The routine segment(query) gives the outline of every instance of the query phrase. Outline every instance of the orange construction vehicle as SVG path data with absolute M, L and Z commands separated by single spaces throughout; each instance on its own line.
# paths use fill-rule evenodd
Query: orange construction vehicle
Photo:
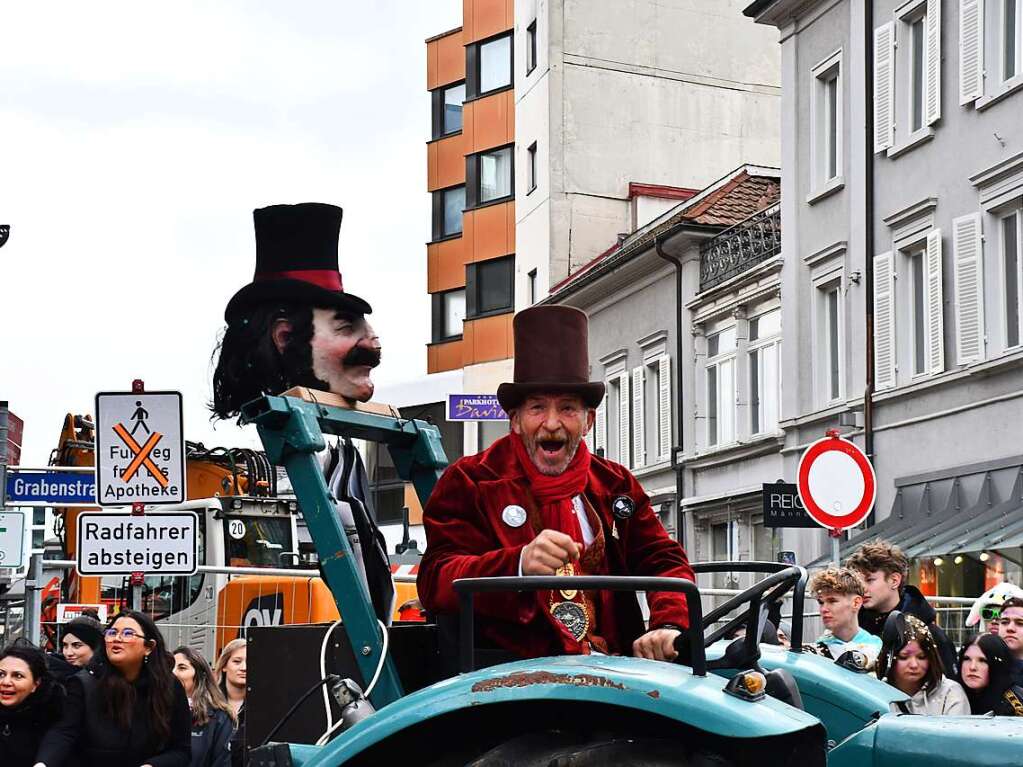
M 250 626 L 335 622 L 339 617 L 334 600 L 320 576 L 312 546 L 301 546 L 297 499 L 292 495 L 277 495 L 276 470 L 259 450 L 210 448 L 189 441 L 186 452 L 187 502 L 170 508 L 196 511 L 200 526 L 199 563 L 206 568 L 191 576 L 146 577 L 142 591 L 142 608 L 158 621 L 170 647 L 186 644 L 211 659 L 229 642 Z M 106 604 L 110 614 L 129 605 L 127 579 L 80 576 L 72 569 L 61 585 L 60 602 Z M 85 467 L 94 465 L 94 423 L 88 416 L 66 415 L 58 446 L 51 456 L 50 465 Z M 64 559 L 76 559 L 76 516 L 89 508 L 56 508 L 57 530 Z M 408 606 L 416 602 L 415 583 L 400 582 L 396 583 L 395 620 L 422 620 L 421 614 Z M 398 574 L 414 574 L 415 563 L 405 556 L 391 565 Z M 44 628 L 55 626 L 56 599 L 50 599 L 43 617 Z M 262 576 L 257 569 L 278 570 Z M 49 639 L 57 645 L 51 628 Z

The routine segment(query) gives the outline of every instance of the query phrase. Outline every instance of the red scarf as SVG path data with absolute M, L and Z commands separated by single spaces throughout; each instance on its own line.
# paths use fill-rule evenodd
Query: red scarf
M 571 500 L 584 492 L 589 474 L 591 455 L 585 442 L 580 441 L 575 455 L 565 471 L 556 476 L 547 475 L 540 472 L 531 459 L 521 437 L 513 432 L 512 441 L 518 462 L 529 482 L 532 493 L 539 506 L 544 527 L 568 534 L 583 547 L 584 543 L 578 519 Z
M 572 499 L 583 494 L 587 484 L 591 460 L 591 455 L 585 442 L 580 441 L 575 455 L 566 470 L 557 476 L 546 475 L 540 472 L 530 458 L 521 437 L 513 432 L 511 439 L 517 460 L 530 485 L 531 492 L 539 508 L 541 528 L 556 530 L 567 534 L 580 545 L 581 555 L 575 566 L 576 574 L 607 574 L 602 532 L 596 527 L 594 543 L 587 549 Z M 590 625 L 585 638 L 579 642 L 551 612 L 551 605 L 565 598 L 548 591 L 538 591 L 537 596 L 538 605 L 556 631 L 564 652 L 589 654 L 592 646 L 604 653 L 609 653 L 607 629 L 612 627 L 602 626 L 602 616 L 613 615 L 612 592 L 580 592 L 574 599 L 585 605 L 590 617 Z

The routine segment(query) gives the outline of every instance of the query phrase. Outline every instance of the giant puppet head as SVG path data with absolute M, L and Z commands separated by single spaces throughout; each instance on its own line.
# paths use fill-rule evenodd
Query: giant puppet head
M 243 404 L 266 394 L 278 394 L 296 385 L 336 393 L 350 402 L 367 401 L 373 394 L 372 369 L 380 363 L 381 345 L 366 317 L 372 311 L 367 301 L 344 291 L 338 265 L 338 239 L 343 209 L 318 202 L 292 205 L 277 205 L 255 210 L 256 264 L 254 279 L 231 298 L 224 313 L 227 326 L 219 347 L 219 357 L 213 379 L 213 411 L 218 418 L 237 417 Z

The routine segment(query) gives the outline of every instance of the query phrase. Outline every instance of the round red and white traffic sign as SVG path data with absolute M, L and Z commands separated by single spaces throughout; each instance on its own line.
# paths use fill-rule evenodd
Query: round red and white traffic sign
M 820 525 L 831 530 L 844 530 L 858 525 L 867 517 L 874 505 L 876 497 L 876 475 L 868 458 L 854 443 L 834 433 L 810 445 L 801 457 L 798 469 L 797 490 L 805 510 Z

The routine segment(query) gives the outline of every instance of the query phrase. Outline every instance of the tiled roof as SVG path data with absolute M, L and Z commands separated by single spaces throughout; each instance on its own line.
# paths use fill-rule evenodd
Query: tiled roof
M 747 171 L 743 170 L 719 189 L 694 205 L 682 211 L 680 219 L 699 224 L 725 226 L 732 226 L 780 200 L 780 186 L 779 179 L 770 177 L 749 175 Z
M 605 264 L 650 247 L 657 235 L 679 224 L 726 228 L 741 222 L 758 212 L 778 202 L 780 198 L 780 177 L 776 175 L 760 175 L 756 172 L 750 173 L 749 166 L 745 166 L 725 181 L 716 182 L 721 185 L 697 194 L 692 201 L 682 202 L 662 218 L 635 233 L 620 243 L 614 245 L 551 287 L 551 295 L 568 288 L 585 276 L 604 268 Z

